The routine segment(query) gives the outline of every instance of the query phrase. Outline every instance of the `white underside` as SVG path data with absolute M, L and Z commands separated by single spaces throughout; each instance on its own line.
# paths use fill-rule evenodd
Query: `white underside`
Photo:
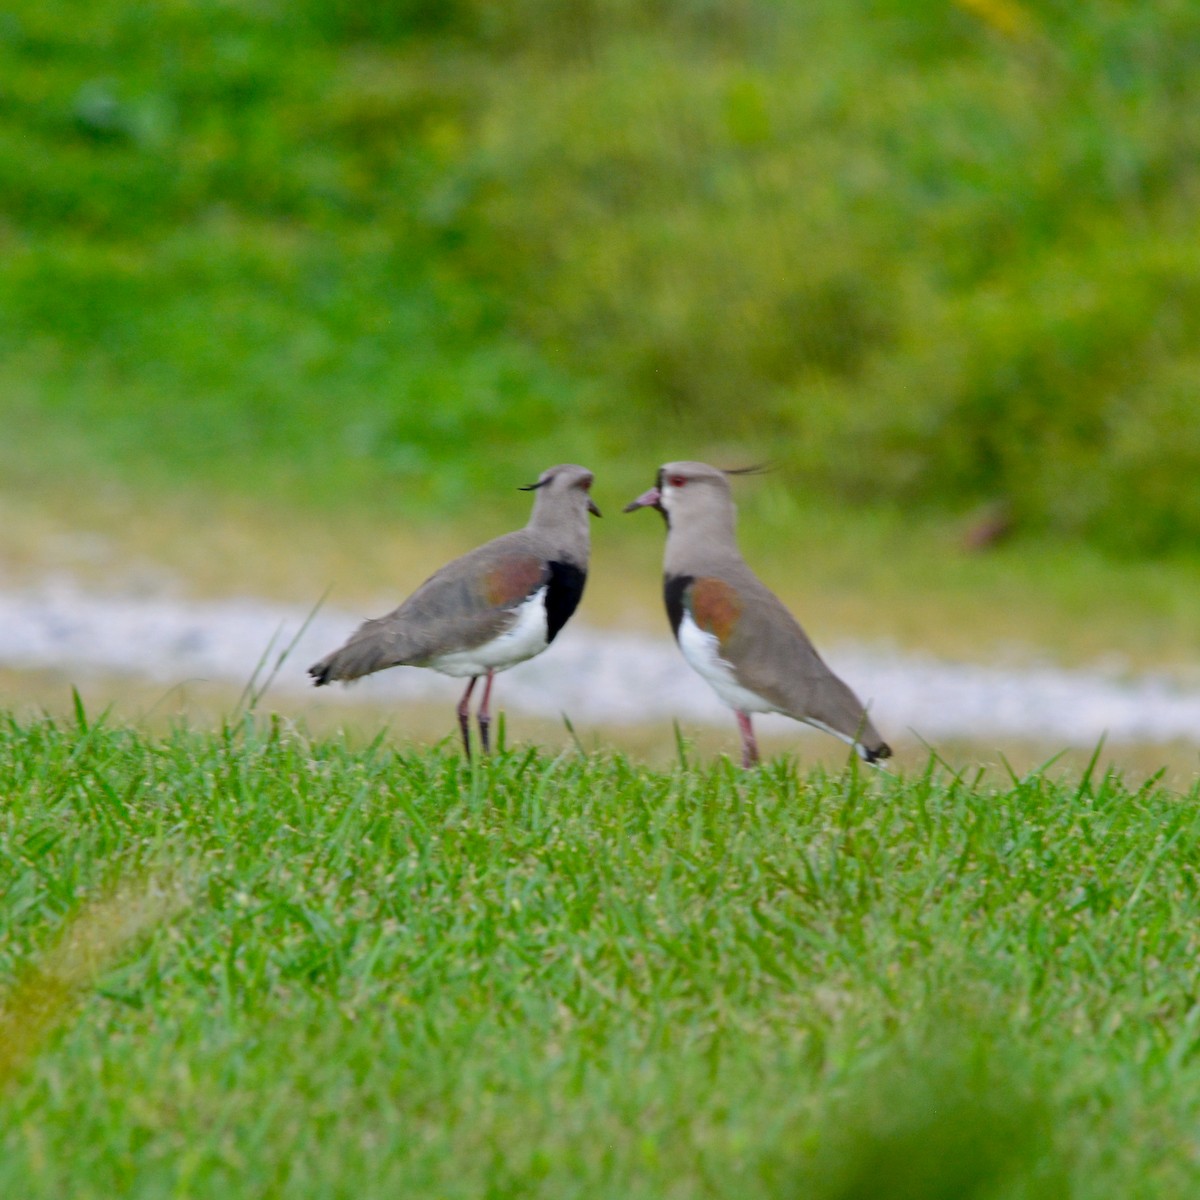
M 732 665 L 721 657 L 718 637 L 713 634 L 700 629 L 686 611 L 682 617 L 678 632 L 679 646 L 686 660 L 710 685 L 722 701 L 731 708 L 742 713 L 771 713 L 782 711 L 767 700 L 737 683 Z M 803 717 L 802 721 L 851 745 L 865 758 L 865 751 L 854 739 L 832 728 L 818 719 Z
M 535 656 L 548 646 L 548 626 L 545 601 L 547 587 L 543 586 L 526 600 L 515 612 L 515 619 L 507 630 L 492 640 L 469 650 L 449 652 L 429 661 L 427 665 L 443 674 L 454 677 L 480 676 L 490 671 L 501 671 Z
M 836 730 L 819 720 L 812 718 L 805 718 L 806 723 L 854 747 L 860 758 L 866 759 L 867 752 L 864 746 L 853 738 Z
M 732 665 L 721 657 L 718 637 L 713 634 L 700 629 L 686 610 L 682 616 L 678 631 L 678 642 L 683 655 L 690 666 L 708 682 L 722 701 L 734 710 L 749 713 L 762 713 L 779 711 L 774 705 L 737 683 Z

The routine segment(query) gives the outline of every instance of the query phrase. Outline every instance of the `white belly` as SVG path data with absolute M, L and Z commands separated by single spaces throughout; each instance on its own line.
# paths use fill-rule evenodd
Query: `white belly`
M 543 586 L 517 608 L 515 619 L 508 629 L 492 640 L 469 650 L 447 652 L 429 661 L 428 666 L 448 676 L 461 677 L 482 675 L 490 671 L 500 671 L 533 657 L 543 651 L 548 644 L 548 630 L 545 601 L 547 588 Z
M 678 643 L 686 660 L 712 687 L 720 699 L 733 710 L 748 713 L 777 711 L 775 706 L 738 684 L 731 665 L 721 658 L 718 638 L 713 634 L 700 629 L 685 610 L 678 629 Z

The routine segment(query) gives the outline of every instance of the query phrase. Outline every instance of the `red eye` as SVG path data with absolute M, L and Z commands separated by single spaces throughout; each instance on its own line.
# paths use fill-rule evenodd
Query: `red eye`
M 684 487 L 687 481 L 686 477 L 679 475 L 670 475 L 667 480 L 668 485 L 674 488 L 680 488 Z

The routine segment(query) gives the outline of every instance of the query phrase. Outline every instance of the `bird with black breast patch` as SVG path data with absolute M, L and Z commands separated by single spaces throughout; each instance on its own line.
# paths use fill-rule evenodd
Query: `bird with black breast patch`
M 670 462 L 660 468 L 655 486 L 626 506 L 626 513 L 650 506 L 663 514 L 668 526 L 664 563 L 664 598 L 671 626 L 684 657 L 736 714 L 743 745 L 743 767 L 753 766 L 759 758 L 751 714 L 778 712 L 837 736 L 851 745 L 864 760 L 873 763 L 892 754 L 854 692 L 829 669 L 792 615 L 746 564 L 736 543 L 734 502 L 726 472 L 702 462 Z
M 316 686 L 355 679 L 400 664 L 427 667 L 449 676 L 470 678 L 457 710 L 465 752 L 470 757 L 469 702 L 479 676 L 486 679 L 477 717 L 482 751 L 489 752 L 490 702 L 494 675 L 545 651 L 574 612 L 585 588 L 590 552 L 589 514 L 602 515 L 590 496 L 593 472 L 574 464 L 562 464 L 543 471 L 537 482 L 521 490 L 536 492 L 531 516 L 525 528 L 499 537 L 440 568 L 391 614 L 364 622 L 344 645 L 308 669 Z

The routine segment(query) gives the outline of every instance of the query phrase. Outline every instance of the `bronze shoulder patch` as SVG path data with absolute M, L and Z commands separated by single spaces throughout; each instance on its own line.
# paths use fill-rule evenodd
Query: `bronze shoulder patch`
M 741 612 L 741 607 L 735 589 L 724 581 L 709 577 L 702 577 L 695 580 L 690 590 L 690 604 L 692 617 L 699 628 L 716 636 L 721 643 L 725 642 L 733 631 Z
M 486 576 L 484 592 L 488 604 L 495 607 L 503 607 L 519 603 L 533 592 L 545 581 L 547 572 L 543 563 L 535 557 L 522 557 L 509 560 L 491 569 Z

